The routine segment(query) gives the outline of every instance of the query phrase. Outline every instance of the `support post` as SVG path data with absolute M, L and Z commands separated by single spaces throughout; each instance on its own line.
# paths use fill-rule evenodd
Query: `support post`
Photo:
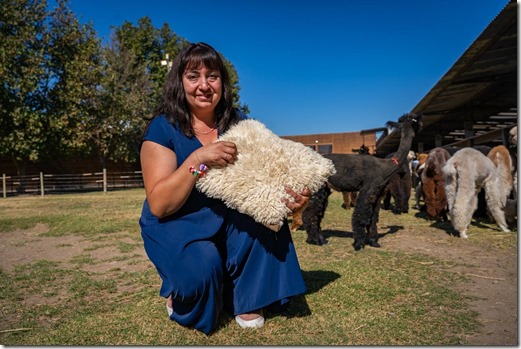
M 107 191 L 107 175 L 106 168 L 103 168 L 103 191 L 106 195 Z
M 43 198 L 44 194 L 44 185 L 43 176 L 43 172 L 40 172 L 40 185 L 41 195 Z

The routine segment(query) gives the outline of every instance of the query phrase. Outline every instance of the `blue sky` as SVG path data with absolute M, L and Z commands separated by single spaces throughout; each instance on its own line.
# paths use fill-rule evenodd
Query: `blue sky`
M 325 133 L 352 132 L 383 126 L 389 120 L 395 120 L 404 113 L 411 111 L 472 43 L 508 2 L 508 0 L 320 0 L 222 0 L 218 1 L 192 0 L 70 0 L 69 5 L 81 22 L 92 22 L 100 37 L 109 38 L 111 26 L 120 26 L 125 20 L 137 25 L 137 20 L 144 16 L 149 16 L 157 29 L 167 22 L 174 32 L 192 42 L 205 41 L 214 47 L 233 63 L 239 75 L 241 101 L 249 106 L 251 115 L 280 136 Z

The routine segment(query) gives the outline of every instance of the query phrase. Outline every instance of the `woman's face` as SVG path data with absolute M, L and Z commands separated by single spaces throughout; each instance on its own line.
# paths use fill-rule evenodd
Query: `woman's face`
M 183 75 L 183 86 L 187 102 L 192 112 L 195 113 L 201 111 L 213 111 L 221 98 L 222 94 L 222 83 L 220 73 L 218 70 L 212 70 L 208 69 L 203 65 L 195 68 L 186 69 Z

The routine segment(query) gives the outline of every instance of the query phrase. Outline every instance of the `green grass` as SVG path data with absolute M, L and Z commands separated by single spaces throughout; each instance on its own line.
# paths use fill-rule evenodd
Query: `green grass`
M 469 298 L 457 291 L 456 284 L 467 281 L 451 270 L 451 263 L 417 254 L 370 248 L 357 252 L 353 250 L 349 215 L 353 212 L 340 209 L 341 195 L 333 193 L 322 228 L 331 242 L 324 247 L 305 244 L 305 231 L 293 232 L 294 241 L 308 289 L 307 293 L 294 299 L 287 314 L 274 316 L 268 313 L 266 327 L 256 331 L 246 331 L 239 328 L 228 313 L 221 316 L 219 328 L 209 337 L 195 330 L 182 327 L 168 320 L 162 299 L 158 295 L 159 277 L 143 253 L 138 221 L 144 196 L 143 189 L 113 192 L 36 197 L 17 197 L 0 200 L 0 238 L 6 238 L 43 224 L 45 228 L 35 238 L 44 243 L 54 242 L 57 254 L 63 254 L 74 246 L 81 246 L 75 255 L 58 262 L 36 256 L 30 262 L 17 265 L 11 270 L 0 270 L 0 306 L 1 310 L 0 344 L 9 345 L 280 345 L 288 346 L 321 345 L 451 345 L 464 344 L 467 336 L 480 328 L 476 313 L 469 308 Z M 382 233 L 392 226 L 417 230 L 420 235 L 447 228 L 419 218 L 415 209 L 410 214 L 398 216 L 382 211 L 379 225 Z M 473 226 L 469 230 L 470 242 L 480 244 L 491 243 L 486 237 L 493 229 Z M 496 244 L 500 248 L 510 248 L 517 244 L 516 234 L 503 235 Z M 23 248 L 31 242 L 14 241 L 11 248 Z

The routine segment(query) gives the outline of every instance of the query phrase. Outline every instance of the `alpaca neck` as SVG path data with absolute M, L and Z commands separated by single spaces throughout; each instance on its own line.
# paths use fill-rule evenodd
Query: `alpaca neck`
M 398 150 L 396 152 L 394 157 L 398 159 L 399 166 L 404 166 L 407 162 L 407 155 L 410 150 L 414 136 L 414 132 L 411 125 L 407 123 L 403 125 L 401 133 L 401 138 Z

